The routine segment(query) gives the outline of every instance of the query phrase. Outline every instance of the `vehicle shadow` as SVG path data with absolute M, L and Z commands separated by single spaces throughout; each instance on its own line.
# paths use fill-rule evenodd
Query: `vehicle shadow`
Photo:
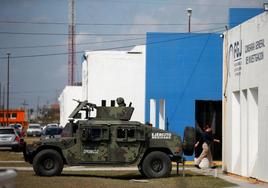
M 137 172 L 124 172 L 126 173 L 116 171 L 115 173 L 107 172 L 105 174 L 101 174 L 100 172 L 93 173 L 95 172 L 89 173 L 91 174 L 81 172 L 77 173 L 71 172 L 65 172 L 65 173 L 60 175 L 60 176 L 67 177 L 85 177 L 100 178 L 104 178 L 122 180 L 141 180 L 148 179 Z M 186 173 L 185 172 L 184 177 L 182 173 L 179 174 L 173 173 L 167 178 L 185 177 L 192 177 L 205 176 L 201 174 L 193 174 L 192 172 L 190 173 Z

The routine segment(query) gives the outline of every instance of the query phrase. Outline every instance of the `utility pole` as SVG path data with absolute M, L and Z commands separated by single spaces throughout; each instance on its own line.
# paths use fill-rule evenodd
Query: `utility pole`
M 3 85 L 3 93 L 2 91 L 3 95 L 2 106 L 3 112 L 5 109 L 5 87 Z
M 36 119 L 38 119 L 39 113 L 39 107 L 40 97 L 38 95 L 37 100 L 37 104 L 36 115 Z
M 188 31 L 190 34 L 191 30 L 191 18 L 192 12 L 192 8 L 188 8 L 187 10 L 188 18 Z
M 76 47 L 75 22 L 75 0 L 69 0 L 69 24 L 68 43 L 68 85 L 69 85 L 73 86 L 75 82 L 75 78 L 76 60 Z
M 2 108 L 2 86 L 0 81 L 0 111 Z
M 21 105 L 23 106 L 23 110 L 25 111 L 26 110 L 26 106 L 28 106 L 28 103 L 27 105 L 25 98 L 23 102 Z
M 28 103 L 27 105 L 25 98 L 22 104 L 21 104 L 23 107 L 23 109 L 26 115 L 25 117 L 27 117 L 27 120 L 25 121 L 29 121 L 29 113 L 27 109 L 26 111 L 26 106 L 28 106 Z
M 4 121 L 6 116 L 5 109 L 5 88 L 3 85 L 3 94 L 2 107 L 3 113 L 4 115 L 3 119 Z M 6 123 L 3 123 L 3 127 L 4 125 Z
M 7 53 L 7 111 L 6 115 L 7 119 L 7 127 L 9 124 L 9 115 L 10 117 L 9 110 L 9 96 L 10 98 L 9 93 L 9 86 L 10 82 L 9 84 L 10 80 L 9 82 L 10 76 L 10 66 L 9 68 L 10 64 L 10 53 Z

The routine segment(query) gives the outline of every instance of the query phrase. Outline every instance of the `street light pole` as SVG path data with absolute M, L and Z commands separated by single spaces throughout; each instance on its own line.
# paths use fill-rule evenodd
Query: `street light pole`
M 192 9 L 190 8 L 187 9 L 188 19 L 188 31 L 190 34 L 191 30 L 191 21 Z
M 9 124 L 9 115 L 10 117 L 9 110 L 9 96 L 10 98 L 9 93 L 9 88 L 10 80 L 9 82 L 10 76 L 10 66 L 9 68 L 10 64 L 10 53 L 7 53 L 7 114 L 6 112 L 7 120 L 7 127 Z

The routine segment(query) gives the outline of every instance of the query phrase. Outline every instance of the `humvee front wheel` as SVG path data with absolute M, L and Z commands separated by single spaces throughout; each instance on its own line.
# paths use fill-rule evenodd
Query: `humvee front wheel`
M 168 155 L 162 152 L 158 151 L 154 151 L 154 152 L 149 153 L 145 158 L 142 163 L 142 170 L 145 176 L 149 178 L 158 178 L 167 177 L 170 175 L 172 167 L 171 161 Z
M 34 157 L 33 163 L 33 167 L 36 174 L 40 176 L 51 176 L 60 175 L 62 171 L 63 167 L 63 160 L 61 156 L 57 151 L 50 149 L 46 149 L 41 151 Z

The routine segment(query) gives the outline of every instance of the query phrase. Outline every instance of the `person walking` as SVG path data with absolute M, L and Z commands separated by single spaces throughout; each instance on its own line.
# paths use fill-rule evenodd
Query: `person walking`
M 202 152 L 198 158 L 196 159 L 195 163 L 195 167 L 199 169 L 201 169 L 201 167 L 199 165 L 203 159 L 207 157 L 207 158 L 209 161 L 210 168 L 216 168 L 216 165 L 213 163 L 212 156 L 210 148 L 210 146 L 212 142 L 216 142 L 220 143 L 220 140 L 214 139 L 213 135 L 212 134 L 212 128 L 208 125 L 207 124 L 204 128 L 204 132 L 201 134 L 201 138 L 200 139 L 195 145 L 195 147 L 199 147 L 198 146 L 201 142 L 202 146 Z

